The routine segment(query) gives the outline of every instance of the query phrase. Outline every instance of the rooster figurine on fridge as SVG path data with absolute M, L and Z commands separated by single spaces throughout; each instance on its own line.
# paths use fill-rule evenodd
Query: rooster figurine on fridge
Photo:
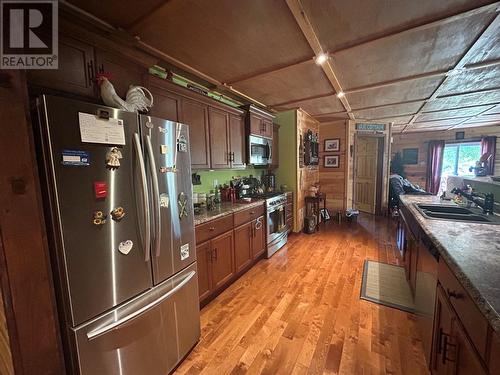
M 112 75 L 108 73 L 101 73 L 97 75 L 97 80 L 100 90 L 101 97 L 106 105 L 111 107 L 125 110 L 131 112 L 147 112 L 153 104 L 153 97 L 150 91 L 144 87 L 131 85 L 130 86 L 126 95 L 126 99 L 124 100 L 117 94 L 114 87 L 110 81 Z M 146 96 L 146 92 L 149 97 Z

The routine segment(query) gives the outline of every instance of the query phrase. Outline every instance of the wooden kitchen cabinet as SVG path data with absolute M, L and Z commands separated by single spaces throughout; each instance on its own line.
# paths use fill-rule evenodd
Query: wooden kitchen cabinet
M 231 167 L 230 139 L 229 128 L 229 113 L 213 108 L 209 108 L 209 121 L 210 143 L 211 169 L 227 169 Z
M 185 98 L 182 98 L 181 105 L 182 113 L 180 121 L 189 126 L 190 147 L 191 155 L 191 164 L 192 168 L 205 169 L 210 169 L 210 156 L 209 133 L 208 110 L 208 105 L 197 101 Z
M 212 289 L 211 274 L 211 254 L 210 241 L 208 241 L 196 246 L 197 258 L 197 271 L 198 283 L 199 299 L 202 300 L 206 298 L 210 294 Z
M 120 54 L 106 51 L 99 49 L 95 49 L 95 55 L 96 73 L 111 73 L 110 81 L 113 85 L 118 96 L 125 100 L 128 89 L 130 85 L 139 86 L 143 86 L 146 72 L 142 66 L 133 63 L 126 57 Z
M 273 120 L 274 116 L 252 105 L 249 105 L 244 108 L 247 110 L 246 121 L 248 132 L 249 134 L 257 136 L 269 138 L 273 138 Z
M 253 222 L 249 222 L 238 227 L 234 229 L 235 253 L 235 266 L 236 272 L 242 271 L 245 267 L 249 265 L 253 257 L 252 252 L 252 248 L 251 239 L 253 236 Z
M 432 366 L 432 373 L 439 375 L 466 375 L 475 374 L 480 375 L 488 373 L 483 366 L 482 362 L 475 348 L 471 342 L 453 308 L 449 302 L 447 295 L 443 288 L 439 284 L 438 288 L 435 317 L 434 344 Z
M 153 95 L 154 99 L 154 104 L 150 111 L 151 115 L 160 118 L 172 121 L 178 122 L 180 121 L 181 103 L 181 97 L 167 90 L 159 84 L 156 84 L 157 80 L 151 80 L 151 85 L 150 83 L 149 89 Z
M 94 46 L 76 40 L 71 38 L 60 35 L 59 40 L 59 54 L 58 69 L 52 70 L 27 70 L 27 76 L 29 83 L 37 86 L 49 88 L 89 97 L 95 97 L 96 93 L 94 51 Z
M 233 231 L 231 230 L 211 240 L 212 264 L 212 281 L 213 289 L 216 289 L 220 287 L 233 276 L 235 272 L 233 251 L 234 247 L 234 238 Z
M 246 145 L 245 128 L 244 119 L 239 115 L 229 114 L 230 141 L 231 163 L 231 168 L 244 168 L 246 165 Z
M 251 242 L 252 254 L 253 259 L 256 259 L 266 251 L 266 243 L 265 224 L 264 215 L 251 222 L 252 232 Z
M 199 297 L 201 302 L 207 298 L 214 292 L 228 282 L 235 273 L 234 260 L 234 234 L 232 229 L 207 241 L 197 245 L 197 265 L 198 277 Z

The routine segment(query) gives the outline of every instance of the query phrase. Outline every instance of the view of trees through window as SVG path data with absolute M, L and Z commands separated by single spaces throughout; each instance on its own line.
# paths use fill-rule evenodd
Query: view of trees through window
M 465 176 L 473 175 L 474 173 L 469 171 L 470 166 L 475 166 L 476 161 L 480 160 L 481 154 L 481 147 L 479 142 L 466 142 L 468 143 L 447 144 L 444 151 L 442 171 L 442 176 L 445 177 L 450 175 Z

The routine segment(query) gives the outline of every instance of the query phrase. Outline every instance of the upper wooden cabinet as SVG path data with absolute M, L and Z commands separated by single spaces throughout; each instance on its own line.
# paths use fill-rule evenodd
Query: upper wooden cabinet
M 246 121 L 248 134 L 269 138 L 273 138 L 273 122 L 274 116 L 252 105 L 243 107 L 247 110 Z
M 211 167 L 210 158 L 208 107 L 206 104 L 193 100 L 182 98 L 181 105 L 181 112 L 180 121 L 185 124 L 189 125 L 189 131 L 191 155 L 191 162 L 192 168 L 207 169 Z
M 149 88 L 154 98 L 154 104 L 150 111 L 151 115 L 156 117 L 165 119 L 176 122 L 180 121 L 181 103 L 181 97 L 177 95 L 172 93 L 164 88 L 158 85 L 152 84 Z
M 32 84 L 39 86 L 67 92 L 88 97 L 94 97 L 96 94 L 95 70 L 94 47 L 90 45 L 68 37 L 60 36 L 59 41 L 59 54 L 58 69 L 54 70 L 27 70 L 28 81 Z
M 97 74 L 102 73 L 110 73 L 111 75 L 110 80 L 114 87 L 117 94 L 124 100 L 130 85 L 134 85 L 143 86 L 146 72 L 146 69 L 132 62 L 124 56 L 117 53 L 113 53 L 99 49 L 96 49 L 95 56 L 95 67 Z
M 230 139 L 231 165 L 232 168 L 242 168 L 246 166 L 246 144 L 245 129 L 244 120 L 241 115 L 230 114 L 229 117 Z
M 225 169 L 230 168 L 231 164 L 230 139 L 229 128 L 229 115 L 227 112 L 219 110 L 213 108 L 209 108 L 209 121 L 210 143 L 211 167 L 213 169 Z

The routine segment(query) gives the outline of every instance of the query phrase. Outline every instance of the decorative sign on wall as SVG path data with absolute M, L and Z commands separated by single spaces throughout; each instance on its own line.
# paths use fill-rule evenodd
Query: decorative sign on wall
M 324 158 L 324 167 L 327 168 L 339 168 L 339 160 L 340 156 L 338 155 L 325 155 Z
M 407 149 L 403 149 L 403 164 L 408 165 L 413 165 L 418 164 L 418 148 L 405 148 Z
M 356 130 L 363 131 L 384 131 L 386 127 L 386 125 L 385 124 L 369 123 L 356 123 Z

